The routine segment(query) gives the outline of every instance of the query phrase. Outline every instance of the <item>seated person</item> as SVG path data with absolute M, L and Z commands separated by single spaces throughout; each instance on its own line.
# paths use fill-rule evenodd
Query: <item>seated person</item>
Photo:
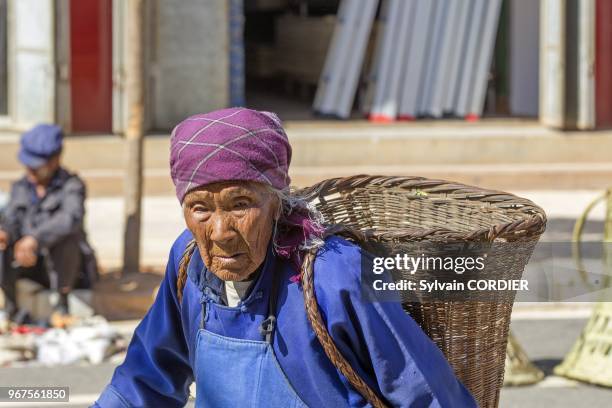
M 21 277 L 27 277 L 59 292 L 59 300 L 53 310 L 60 315 L 68 315 L 68 294 L 78 281 L 92 280 L 97 277 L 95 257 L 83 229 L 85 186 L 79 177 L 66 171 L 60 164 L 63 134 L 61 128 L 53 125 L 39 125 L 22 135 L 18 159 L 26 168 L 26 175 L 13 184 L 9 200 L 0 224 L 0 282 L 5 298 L 5 311 L 12 320 L 26 312 L 19 309 L 16 300 L 16 280 Z

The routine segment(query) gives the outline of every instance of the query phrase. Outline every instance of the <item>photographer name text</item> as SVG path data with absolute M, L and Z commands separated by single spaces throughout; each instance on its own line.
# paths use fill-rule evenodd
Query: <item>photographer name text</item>
M 372 284 L 373 288 L 378 291 L 420 291 L 429 293 L 447 291 L 528 291 L 528 281 L 524 279 L 505 280 L 483 279 L 473 279 L 465 282 L 453 280 L 451 282 L 426 279 L 416 281 L 403 279 L 393 282 L 388 282 L 381 280 L 375 280 Z

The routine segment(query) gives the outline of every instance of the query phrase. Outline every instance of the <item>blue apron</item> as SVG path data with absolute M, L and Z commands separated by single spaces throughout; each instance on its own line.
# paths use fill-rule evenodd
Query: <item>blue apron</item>
M 274 336 L 279 273 L 275 273 L 272 280 L 268 316 L 262 323 L 260 330 L 264 339 L 260 341 L 232 338 L 213 333 L 205 329 L 205 321 L 208 308 L 215 306 L 208 301 L 202 302 L 202 316 L 198 333 L 196 339 L 195 366 L 194 370 L 196 386 L 196 407 L 217 408 L 252 407 L 276 407 L 291 408 L 308 407 L 297 394 L 289 382 L 276 359 L 272 346 Z

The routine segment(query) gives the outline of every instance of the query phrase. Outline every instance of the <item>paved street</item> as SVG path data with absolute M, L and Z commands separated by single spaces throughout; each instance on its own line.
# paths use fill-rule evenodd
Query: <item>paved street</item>
M 558 364 L 573 344 L 587 321 L 584 317 L 578 318 L 574 316 L 587 316 L 584 312 L 574 313 L 570 311 L 558 312 L 550 311 L 542 313 L 536 313 L 520 311 L 512 324 L 512 329 L 521 344 L 533 362 L 548 374 L 541 383 L 532 386 L 516 387 L 507 387 L 502 390 L 500 408 L 539 408 L 545 406 L 557 408 L 597 407 L 608 407 L 612 398 L 612 389 L 589 385 L 550 375 L 554 366 Z M 70 386 L 71 402 L 59 404 L 58 406 L 85 407 L 94 400 L 110 378 L 116 363 L 105 363 L 96 366 L 84 365 L 73 365 L 65 367 L 54 367 L 4 368 L 0 369 L 0 384 L 22 386 Z M 0 407 L 19 407 L 26 408 L 48 406 L 53 404 L 0 403 Z

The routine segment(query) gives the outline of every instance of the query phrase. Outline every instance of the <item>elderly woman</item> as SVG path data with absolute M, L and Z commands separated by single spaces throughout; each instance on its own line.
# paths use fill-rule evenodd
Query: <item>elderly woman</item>
M 193 116 L 180 123 L 172 132 L 170 166 L 178 198 L 182 205 L 187 230 L 180 235 L 172 247 L 165 276 L 153 305 L 135 331 L 124 363 L 117 368 L 110 382 L 95 404 L 100 407 L 177 407 L 186 405 L 191 383 L 195 381 L 197 407 L 364 407 L 370 404 L 334 366 L 326 356 L 307 319 L 298 271 L 301 250 L 312 245 L 322 246 L 315 262 L 315 288 L 321 312 L 335 344 L 356 371 L 386 405 L 406 407 L 476 407 L 471 395 L 456 378 L 442 353 L 396 302 L 375 303 L 362 300 L 360 287 L 362 254 L 360 247 L 334 236 L 321 240 L 322 229 L 316 212 L 288 192 L 291 148 L 280 121 L 275 114 L 242 108 L 233 108 Z

